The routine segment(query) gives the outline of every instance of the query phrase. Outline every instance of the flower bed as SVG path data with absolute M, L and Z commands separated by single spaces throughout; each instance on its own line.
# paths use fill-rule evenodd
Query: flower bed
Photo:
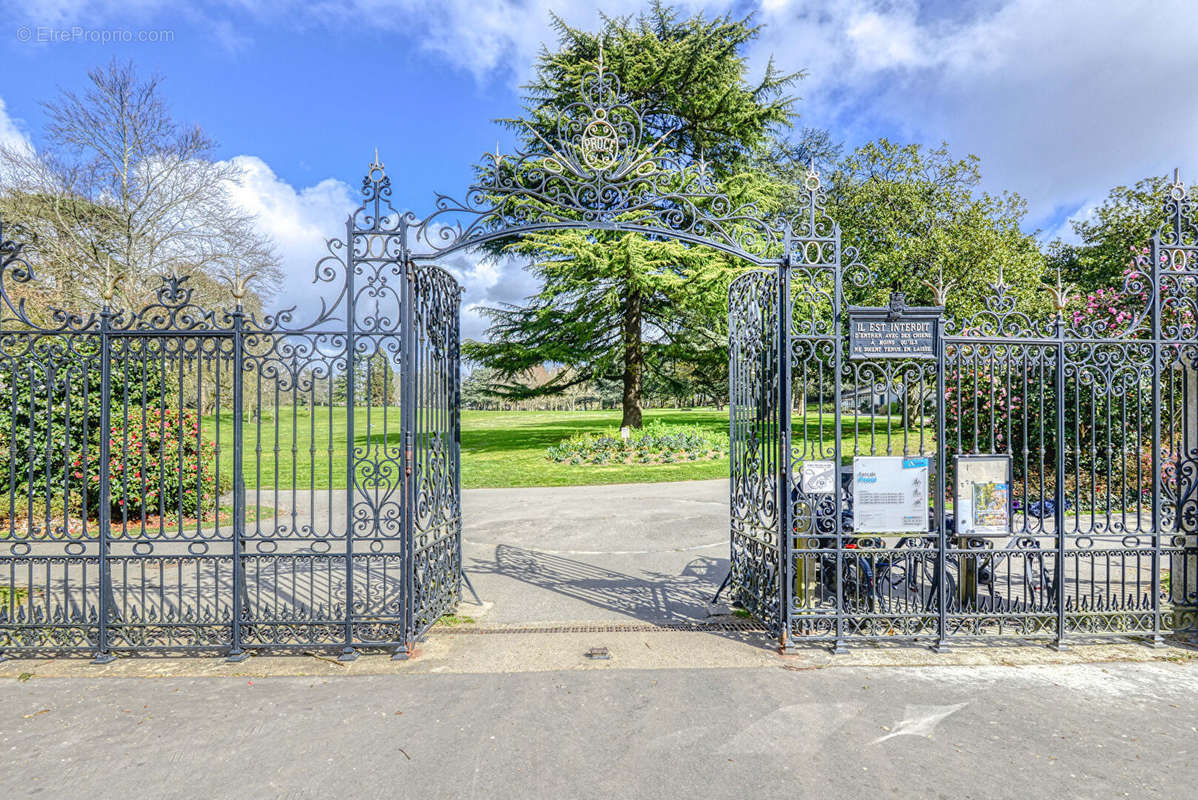
M 716 460 L 728 453 L 728 439 L 697 426 L 669 425 L 654 421 L 640 430 L 631 431 L 629 438 L 624 439 L 618 430 L 610 429 L 602 433 L 589 433 L 574 435 L 547 449 L 547 458 L 557 463 L 576 465 L 633 465 L 672 464 Z

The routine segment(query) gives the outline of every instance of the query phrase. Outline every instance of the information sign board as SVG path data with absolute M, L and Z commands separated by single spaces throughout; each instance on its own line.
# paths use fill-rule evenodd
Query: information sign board
M 854 457 L 853 466 L 853 527 L 855 532 L 896 533 L 923 533 L 929 530 L 928 507 L 929 463 L 926 457 L 871 457 Z

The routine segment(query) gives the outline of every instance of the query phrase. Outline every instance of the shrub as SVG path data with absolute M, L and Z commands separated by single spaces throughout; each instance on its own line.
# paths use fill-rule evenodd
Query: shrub
M 30 336 L 23 358 L 14 358 L 0 370 L 0 455 L 12 465 L 2 476 L 6 489 L 33 506 L 17 501 L 12 516 L 38 518 L 47 513 L 53 520 L 79 513 L 86 502 L 87 516 L 96 517 L 99 501 L 99 446 L 102 423 L 99 346 L 93 337 Z M 215 509 L 215 454 L 213 446 L 197 442 L 199 415 L 190 409 L 179 410 L 178 390 L 165 377 L 165 364 L 126 344 L 129 351 L 121 358 L 121 345 L 114 345 L 111 375 L 110 436 L 111 505 L 113 513 L 130 519 L 145 514 L 190 515 Z
M 116 417 L 112 420 L 109 461 L 111 510 L 114 515 L 140 518 L 144 515 L 158 515 L 167 517 L 192 516 L 214 511 L 216 503 L 216 484 L 214 448 L 211 443 L 199 441 L 199 416 L 189 408 L 183 410 L 146 408 L 143 416 L 141 409 L 131 408 L 127 420 Z M 90 443 L 85 475 L 82 460 L 75 461 L 73 477 L 83 482 L 90 507 L 98 506 L 100 494 L 100 462 L 99 445 L 97 441 Z
M 17 495 L 31 490 L 35 497 L 51 498 L 62 493 L 66 463 L 77 459 L 98 439 L 101 426 L 100 382 L 101 362 L 98 341 L 91 337 L 30 336 L 26 339 L 12 339 L 8 348 L 20 354 L 0 369 L 0 454 L 14 462 L 17 468 L 3 478 L 12 479 Z M 113 367 L 110 380 L 114 408 L 126 394 L 135 402 L 143 395 L 156 398 L 166 394 L 161 365 L 153 361 L 145 371 Z
M 558 463 L 627 464 L 676 463 L 680 461 L 710 460 L 722 457 L 728 450 L 728 438 L 696 426 L 669 425 L 655 421 L 638 431 L 633 431 L 628 440 L 623 439 L 617 430 L 594 433 L 576 434 L 547 449 L 547 458 Z

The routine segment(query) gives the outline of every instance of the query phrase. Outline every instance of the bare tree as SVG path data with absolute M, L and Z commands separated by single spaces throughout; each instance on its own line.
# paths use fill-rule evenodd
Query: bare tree
M 63 90 L 54 101 L 43 104 L 49 118 L 42 152 L 0 146 L 0 211 L 31 243 L 36 269 L 42 273 L 58 304 L 95 306 L 107 279 L 120 277 L 116 298 L 126 308 L 138 308 L 151 298 L 163 275 L 193 275 L 197 300 L 223 304 L 223 280 L 254 274 L 250 287 L 260 295 L 273 291 L 282 277 L 273 244 L 255 230 L 253 218 L 233 202 L 229 188 L 242 178 L 235 165 L 213 160 L 214 142 L 197 127 L 183 127 L 172 118 L 163 99 L 161 78 L 140 79 L 132 64 L 115 62 L 89 72 L 90 84 L 83 94 Z

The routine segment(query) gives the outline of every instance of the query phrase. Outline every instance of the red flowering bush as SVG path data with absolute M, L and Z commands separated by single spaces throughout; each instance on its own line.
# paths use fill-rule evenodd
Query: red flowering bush
M 126 419 L 116 414 L 112 417 L 109 460 L 111 509 L 113 514 L 122 518 L 140 518 L 153 515 L 168 517 L 200 516 L 213 510 L 217 504 L 214 445 L 201 439 L 198 414 L 192 410 L 161 409 L 130 407 Z M 90 443 L 86 469 L 81 458 L 74 461 L 72 477 L 83 482 L 89 506 L 98 507 L 100 492 L 100 472 L 99 441 Z

